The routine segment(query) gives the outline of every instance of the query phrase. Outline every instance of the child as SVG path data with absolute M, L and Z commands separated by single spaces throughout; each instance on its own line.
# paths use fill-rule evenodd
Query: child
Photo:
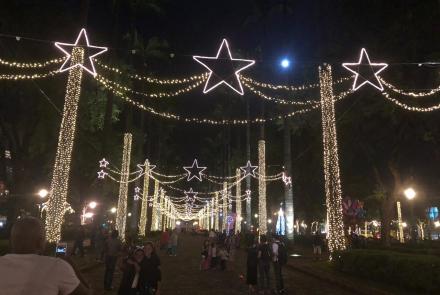
M 220 250 L 218 254 L 218 255 L 220 259 L 220 267 L 223 272 L 226 268 L 226 263 L 228 259 L 228 252 L 227 252 L 225 247 L 223 246 Z

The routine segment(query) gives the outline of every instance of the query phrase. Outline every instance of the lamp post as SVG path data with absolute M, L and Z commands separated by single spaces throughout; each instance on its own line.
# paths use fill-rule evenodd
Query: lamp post
M 48 196 L 49 192 L 48 190 L 44 189 L 40 189 L 37 194 L 40 198 L 41 200 L 42 201 L 37 204 L 38 208 L 38 216 L 41 218 L 43 206 L 43 200 Z
M 404 193 L 405 197 L 409 200 L 410 210 L 410 220 L 409 224 L 410 234 L 412 241 L 414 242 L 416 238 L 414 227 L 415 223 L 414 216 L 414 203 L 412 200 L 416 197 L 416 193 L 414 189 L 410 187 L 404 191 Z

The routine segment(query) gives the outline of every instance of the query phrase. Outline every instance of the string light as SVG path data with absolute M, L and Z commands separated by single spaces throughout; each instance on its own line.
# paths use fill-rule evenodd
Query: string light
M 331 255 L 334 251 L 346 249 L 342 211 L 342 195 L 340 179 L 336 128 L 335 117 L 335 111 L 332 84 L 332 74 L 330 65 L 324 65 L 323 67 L 319 67 L 319 71 L 321 100 L 322 124 L 323 132 L 323 153 L 324 165 L 325 187 L 328 224 L 328 245 Z
M 425 92 L 407 92 L 397 88 L 397 87 L 390 83 L 389 83 L 383 79 L 384 78 L 379 77 L 379 80 L 387 87 L 393 91 L 402 95 L 407 96 L 411 96 L 417 98 L 431 96 L 439 92 L 440 92 L 440 86 L 437 87 Z
M 267 224 L 266 222 L 267 218 L 266 195 L 266 182 L 264 178 L 266 172 L 265 153 L 265 140 L 258 140 L 258 149 L 259 171 L 259 175 L 258 184 L 259 192 L 258 207 L 259 211 L 258 215 L 259 227 L 259 234 L 267 234 Z
M 130 166 L 131 151 L 132 139 L 132 134 L 128 133 L 124 133 L 124 141 L 122 157 L 121 174 L 121 178 L 119 190 L 119 194 L 117 210 L 116 221 L 116 229 L 120 232 L 121 240 L 125 241 L 126 218 L 127 212 L 127 204 L 128 182 Z
M 4 74 L 0 75 L 0 80 L 30 80 L 41 79 L 54 76 L 60 72 L 58 71 L 50 71 L 46 73 L 22 74 Z
M 355 91 L 367 83 L 381 91 L 384 89 L 379 79 L 378 74 L 382 72 L 389 65 L 385 63 L 371 63 L 370 59 L 365 48 L 362 48 L 358 63 L 343 63 L 342 66 L 351 72 L 356 75 L 355 76 L 352 88 Z M 363 63 L 364 57 L 368 63 L 368 65 L 373 72 L 374 79 L 376 80 L 372 81 L 360 75 L 359 66 L 366 63 L 364 61 Z M 361 76 L 365 80 L 358 85 L 358 78 Z M 378 70 L 373 70 L 376 68 Z
M 144 164 L 145 170 L 143 182 L 143 196 L 141 204 L 141 209 L 138 228 L 139 228 L 139 234 L 142 236 L 146 236 L 147 215 L 148 201 L 149 184 L 150 166 L 148 159 L 146 159 Z
M 400 201 L 397 201 L 397 205 L 398 221 L 399 239 L 400 243 L 404 243 L 404 236 L 402 222 L 401 205 Z
M 162 230 L 163 224 L 163 216 L 162 211 L 164 207 L 165 193 L 165 192 L 162 188 L 160 191 L 160 195 L 158 211 L 158 230 Z
M 236 224 L 235 228 L 236 232 L 241 232 L 241 225 L 242 207 L 242 201 L 240 197 L 241 195 L 241 180 L 240 182 L 241 177 L 241 173 L 240 169 L 236 169 L 236 183 L 237 181 L 236 190 Z
M 131 88 L 122 85 L 114 81 L 109 80 L 99 75 L 95 77 L 101 84 L 105 88 L 110 90 L 114 87 L 116 89 L 122 92 L 129 92 L 138 95 L 150 98 L 165 98 L 174 97 L 191 91 L 202 84 L 204 80 L 197 81 L 194 83 L 177 90 L 174 90 L 169 92 L 165 92 L 149 93 L 136 91 Z
M 69 181 L 72 151 L 75 137 L 78 105 L 81 91 L 82 68 L 73 68 L 69 73 L 68 77 L 63 114 L 59 135 L 58 143 L 52 178 L 51 187 L 47 208 L 46 227 L 46 237 L 48 242 L 58 242 L 61 237 L 61 229 L 64 219 L 64 212 L 68 189 L 69 185 Z M 73 64 L 84 61 L 84 49 L 76 47 L 72 51 L 71 63 Z
M 49 60 L 42 62 L 22 63 L 23 62 L 7 61 L 5 60 L 0 58 L 0 65 L 2 65 L 15 68 L 44 68 L 51 65 L 56 64 L 58 64 L 64 61 L 65 61 L 65 57 L 61 57 L 63 58 L 58 58 Z
M 148 76 L 143 76 L 135 74 L 134 75 L 130 74 L 126 75 L 131 79 L 135 79 L 140 81 L 144 81 L 148 83 L 154 84 L 165 85 L 173 85 L 189 83 L 202 80 L 204 81 L 208 78 L 208 73 L 202 73 L 204 74 L 194 75 L 186 78 L 176 79 L 161 79 Z M 98 65 L 104 69 L 107 70 L 120 74 L 122 74 L 126 72 L 117 68 L 109 66 L 99 61 L 95 60 Z
M 383 91 L 382 94 L 385 98 L 393 103 L 398 106 L 404 109 L 409 111 L 420 112 L 430 112 L 435 111 L 440 109 L 440 103 L 436 105 L 428 107 L 417 107 L 411 106 L 405 103 L 403 103 L 396 99 L 392 97 L 385 91 Z
M 264 99 L 270 101 L 286 105 L 314 105 L 319 104 L 319 101 L 313 100 L 309 100 L 305 99 L 304 101 L 295 101 L 300 99 L 296 98 L 296 100 L 290 99 L 286 99 L 278 98 L 271 96 L 268 95 L 256 89 L 249 84 L 243 81 L 243 85 L 247 87 L 251 92 Z
M 303 114 L 315 109 L 319 108 L 319 104 L 303 109 L 295 110 L 286 114 L 282 115 L 278 115 L 266 118 L 255 118 L 250 120 L 240 119 L 233 119 L 229 120 L 225 119 L 221 120 L 217 120 L 208 118 L 186 117 L 167 112 L 161 112 L 149 106 L 143 104 L 132 99 L 121 91 L 117 90 L 112 85 L 107 85 L 107 89 L 120 98 L 141 110 L 145 111 L 156 116 L 167 119 L 175 120 L 187 123 L 203 124 L 210 125 L 235 125 L 256 124 L 260 124 L 266 122 L 274 121 L 286 118 L 289 118 L 299 114 Z M 345 97 L 345 96 L 351 92 L 348 91 L 341 94 L 341 98 Z M 102 86 L 102 83 L 99 79 L 95 79 L 101 84 Z
M 86 29 L 82 28 L 74 44 L 69 43 L 55 42 L 55 46 L 63 52 L 67 56 L 64 62 L 61 66 L 59 70 L 61 72 L 67 71 L 71 69 L 76 67 L 80 67 L 87 71 L 93 76 L 97 75 L 93 62 L 93 58 L 107 51 L 109 49 L 106 47 L 102 47 L 90 45 L 88 39 Z M 88 52 L 94 51 L 94 54 L 90 55 L 86 58 L 84 58 L 80 61 L 73 62 L 72 56 L 71 56 L 70 52 L 70 48 L 75 48 L 81 46 L 86 47 Z M 72 61 L 69 66 L 67 66 L 68 62 L 72 59 Z M 69 50 L 66 50 L 65 48 L 66 46 Z
M 197 56 L 193 56 L 193 59 L 209 70 L 209 75 L 202 93 L 207 93 L 219 86 L 219 85 L 224 84 L 242 96 L 244 93 L 243 88 L 240 80 L 239 73 L 249 67 L 256 63 L 254 60 L 238 59 L 232 58 L 231 52 L 227 40 L 223 39 L 218 51 L 215 57 Z M 214 72 L 212 68 L 213 66 L 217 66 L 221 63 L 226 64 L 233 68 L 233 72 L 226 75 L 229 78 L 235 75 L 234 84 L 236 85 L 233 85 L 227 82 L 224 77 L 219 77 L 218 72 Z M 215 59 L 215 63 L 211 63 L 209 62 Z
M 265 88 L 273 90 L 277 90 L 296 91 L 301 91 L 315 88 L 319 87 L 319 83 L 315 83 L 307 85 L 295 86 L 281 85 L 277 85 L 266 83 L 259 82 L 251 78 L 246 76 L 240 75 L 240 77 L 243 81 L 248 82 L 248 83 L 258 87 Z M 345 78 L 343 79 L 347 79 L 349 78 Z

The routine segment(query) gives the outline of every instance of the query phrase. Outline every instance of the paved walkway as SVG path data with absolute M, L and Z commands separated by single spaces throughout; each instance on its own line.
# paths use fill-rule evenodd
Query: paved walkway
M 203 238 L 189 234 L 182 234 L 180 237 L 178 253 L 177 257 L 169 257 L 160 253 L 163 277 L 161 295 L 225 295 L 248 294 L 247 287 L 242 279 L 240 279 L 240 275 L 245 275 L 245 257 L 244 252 L 237 253 L 235 263 L 229 263 L 227 270 L 223 272 L 218 270 L 200 271 L 199 268 L 201 247 Z M 284 275 L 286 288 L 289 295 L 296 294 L 309 294 L 318 295 L 320 294 L 337 295 L 354 294 L 347 291 L 308 275 L 289 269 L 284 269 Z M 103 272 L 104 267 L 101 265 L 85 272 L 85 276 L 92 282 L 96 294 L 116 294 L 116 291 L 108 292 L 104 292 L 102 288 Z M 116 272 L 114 286 L 118 286 L 121 274 Z

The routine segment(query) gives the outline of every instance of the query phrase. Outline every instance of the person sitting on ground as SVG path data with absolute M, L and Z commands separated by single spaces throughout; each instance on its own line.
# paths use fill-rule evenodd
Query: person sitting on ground
M 226 266 L 228 258 L 228 253 L 225 247 L 226 246 L 222 246 L 218 254 L 218 255 L 220 259 L 220 268 L 222 271 L 226 270 Z
M 134 250 L 134 254 L 126 259 L 124 259 L 120 267 L 120 268 L 123 273 L 120 286 L 118 293 L 120 295 L 132 295 L 143 294 L 143 289 L 142 282 L 140 282 L 140 277 L 141 265 L 144 258 L 144 252 L 142 248 L 138 248 Z
M 146 242 L 143 249 L 145 254 L 144 258 L 141 263 L 140 279 L 141 285 L 142 283 L 145 292 L 140 294 L 159 295 L 160 291 L 160 284 L 162 276 L 160 266 L 160 260 L 155 251 L 154 246 L 152 242 Z
M 0 257 L 0 294 L 19 295 L 25 294 L 28 295 L 68 295 L 81 295 L 90 293 L 90 288 L 80 273 L 68 259 L 55 258 L 41 255 L 45 248 L 45 239 L 44 230 L 41 221 L 33 217 L 25 217 L 20 219 L 13 225 L 10 238 L 11 253 Z

